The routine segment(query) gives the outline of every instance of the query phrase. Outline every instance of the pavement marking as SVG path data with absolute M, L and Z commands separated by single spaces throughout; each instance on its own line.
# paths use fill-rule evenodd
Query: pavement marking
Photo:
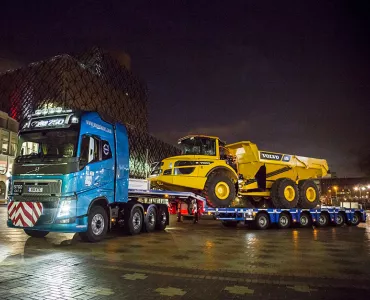
M 166 287 L 168 288 L 157 288 L 155 291 L 159 293 L 164 296 L 182 296 L 186 294 L 186 291 L 183 290 L 178 288 L 170 287 Z
M 144 274 L 140 273 L 130 273 L 132 274 L 127 274 L 120 276 L 123 278 L 127 280 L 136 280 L 138 279 L 143 280 L 147 278 L 148 276 Z
M 94 288 L 90 288 L 84 289 L 84 292 L 89 293 L 91 293 L 97 295 L 103 295 L 108 296 L 114 294 L 114 292 L 109 288 L 104 288 L 96 287 Z
M 307 285 L 295 285 L 293 286 L 287 286 L 287 288 L 292 289 L 295 291 L 300 292 L 306 293 L 310 293 L 312 291 L 317 291 L 317 289 L 312 289 Z
M 245 294 L 254 294 L 254 290 L 247 288 L 249 287 L 243 286 L 239 286 L 235 285 L 231 287 L 227 287 L 223 290 L 225 290 L 232 294 L 244 295 Z

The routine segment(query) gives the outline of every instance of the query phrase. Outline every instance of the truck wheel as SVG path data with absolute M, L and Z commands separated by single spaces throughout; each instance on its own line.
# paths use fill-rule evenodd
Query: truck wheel
M 345 222 L 345 215 L 342 213 L 338 213 L 336 216 L 335 221 L 335 225 L 338 226 L 342 226 Z
M 320 227 L 324 227 L 328 225 L 329 223 L 329 218 L 327 214 L 325 213 L 321 213 L 317 221 L 317 225 Z
M 42 231 L 34 230 L 24 229 L 24 231 L 28 236 L 38 238 L 42 238 L 46 236 L 49 232 L 47 231 Z
M 319 190 L 316 184 L 311 180 L 303 180 L 299 182 L 298 186 L 299 192 L 298 207 L 302 208 L 306 208 L 310 209 L 314 208 L 318 205 L 320 201 L 320 197 Z
M 312 220 L 311 216 L 307 213 L 302 213 L 300 216 L 299 222 L 301 227 L 306 228 L 306 227 L 310 227 L 312 224 Z
M 108 228 L 108 219 L 106 211 L 103 207 L 99 206 L 95 206 L 90 209 L 90 211 L 88 217 L 88 227 L 86 232 L 83 232 L 79 233 L 80 236 L 83 241 L 90 242 L 98 242 L 102 240 L 105 236 L 107 232 Z
M 165 229 L 167 225 L 167 221 L 169 217 L 168 211 L 161 206 L 162 207 L 159 207 L 157 216 L 156 229 L 159 230 L 165 230 Z
M 239 222 L 237 221 L 222 221 L 222 225 L 225 227 L 237 227 L 237 226 Z
M 157 219 L 157 212 L 155 207 L 153 206 L 149 206 L 146 212 L 145 218 L 144 221 L 144 231 L 148 232 L 152 232 L 155 230 Z
M 273 204 L 277 208 L 293 208 L 297 206 L 299 196 L 298 193 L 298 188 L 295 182 L 288 178 L 280 178 L 273 183 L 271 190 L 271 196 Z
M 210 175 L 207 180 L 204 190 L 204 195 L 208 202 L 209 201 L 210 205 L 214 207 L 222 207 L 229 206 L 236 196 L 235 186 L 233 182 L 230 177 L 223 173 L 215 172 Z
M 351 224 L 352 226 L 356 226 L 359 225 L 360 222 L 360 218 L 359 214 L 355 213 L 354 214 L 352 218 Z
M 256 216 L 255 221 L 255 227 L 256 225 L 257 229 L 264 230 L 268 228 L 270 224 L 270 222 L 268 214 L 264 213 L 260 213 Z
M 291 225 L 291 219 L 289 215 L 285 213 L 281 213 L 278 220 L 278 227 L 281 229 L 286 229 L 290 227 Z
M 141 209 L 139 207 L 135 207 L 131 210 L 130 214 L 125 223 L 126 231 L 128 234 L 133 235 L 139 234 L 141 232 L 143 224 L 143 217 Z

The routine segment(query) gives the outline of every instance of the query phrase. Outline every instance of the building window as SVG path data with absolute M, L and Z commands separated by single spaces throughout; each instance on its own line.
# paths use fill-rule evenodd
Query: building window
M 5 130 L 1 130 L 1 153 L 7 155 L 9 151 L 9 132 Z

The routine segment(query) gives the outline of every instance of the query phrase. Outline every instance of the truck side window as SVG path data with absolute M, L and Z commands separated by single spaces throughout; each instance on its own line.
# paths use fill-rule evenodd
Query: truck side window
M 85 135 L 82 136 L 81 145 L 81 151 L 80 156 L 81 166 L 84 166 L 89 163 L 99 161 L 100 159 L 100 143 L 98 139 Z

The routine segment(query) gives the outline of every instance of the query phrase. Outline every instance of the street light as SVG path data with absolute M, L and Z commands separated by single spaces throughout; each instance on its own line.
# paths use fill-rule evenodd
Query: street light
M 338 186 L 333 186 L 333 188 L 335 191 L 335 200 L 337 205 L 338 205 L 338 201 L 337 194 Z

